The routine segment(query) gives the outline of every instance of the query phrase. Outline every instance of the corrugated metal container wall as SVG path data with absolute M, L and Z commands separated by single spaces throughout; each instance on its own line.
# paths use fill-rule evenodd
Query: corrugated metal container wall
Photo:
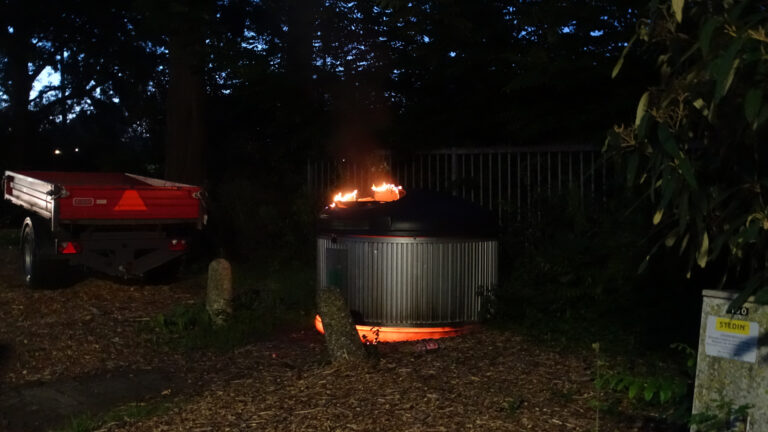
M 337 285 L 344 295 L 357 324 L 418 327 L 478 322 L 483 301 L 497 283 L 498 267 L 498 241 L 486 239 L 429 237 L 322 236 L 317 239 L 317 274 L 319 287 Z

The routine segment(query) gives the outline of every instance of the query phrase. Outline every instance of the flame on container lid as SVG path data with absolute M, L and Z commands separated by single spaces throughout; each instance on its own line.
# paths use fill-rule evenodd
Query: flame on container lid
M 380 186 L 372 185 L 371 190 L 373 193 L 373 197 L 358 197 L 358 189 L 351 192 L 339 192 L 333 197 L 333 201 L 330 205 L 331 209 L 337 206 L 341 207 L 345 207 L 344 203 L 355 202 L 389 202 L 394 201 L 404 196 L 405 192 L 402 186 L 398 186 L 384 181 Z
M 398 186 L 389 183 L 383 182 L 380 186 L 372 185 L 371 188 L 374 194 L 374 200 L 384 202 L 394 201 L 400 198 L 401 192 L 404 192 L 402 186 Z
M 357 200 L 357 196 L 358 190 L 353 190 L 355 191 L 344 194 L 343 192 L 339 192 L 334 196 L 333 201 L 336 202 L 340 201 L 342 202 L 355 201 Z

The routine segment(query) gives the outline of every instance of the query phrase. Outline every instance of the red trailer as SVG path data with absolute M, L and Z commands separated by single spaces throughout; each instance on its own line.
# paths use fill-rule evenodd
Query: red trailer
M 5 199 L 29 212 L 21 228 L 21 246 L 27 284 L 31 286 L 46 285 L 56 278 L 58 267 L 64 265 L 82 265 L 111 275 L 125 277 L 138 277 L 169 272 L 179 263 L 196 231 L 202 229 L 206 219 L 200 187 L 123 173 L 44 172 L 24 171 L 6 171 L 1 183 Z

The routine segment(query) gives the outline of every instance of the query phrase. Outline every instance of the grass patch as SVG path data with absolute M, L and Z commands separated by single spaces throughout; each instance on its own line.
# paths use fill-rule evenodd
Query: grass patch
M 214 327 L 203 302 L 178 306 L 166 313 L 157 315 L 144 325 L 141 330 L 152 338 L 154 343 L 178 350 L 201 350 L 228 351 L 266 337 L 281 329 L 304 326 L 311 321 L 314 302 L 313 266 L 298 266 L 266 269 L 255 266 L 235 266 L 233 280 L 236 295 L 233 303 L 234 311 L 230 321 L 223 327 Z
M 227 351 L 246 344 L 263 338 L 273 333 L 277 329 L 293 321 L 285 315 L 278 315 L 263 307 L 252 309 L 237 308 L 229 323 L 222 327 L 214 327 L 203 304 L 198 303 L 190 305 L 180 305 L 175 307 L 168 313 L 158 315 L 150 321 L 145 330 L 151 334 L 155 343 L 179 350 L 189 350 L 208 349 L 218 351 Z
M 154 401 L 156 402 L 142 403 L 135 402 L 119 406 L 105 413 L 95 415 L 90 413 L 72 417 L 62 428 L 57 430 L 57 432 L 91 432 L 100 429 L 108 424 L 121 423 L 131 423 L 157 416 L 168 412 L 171 406 L 169 402 L 163 401 Z

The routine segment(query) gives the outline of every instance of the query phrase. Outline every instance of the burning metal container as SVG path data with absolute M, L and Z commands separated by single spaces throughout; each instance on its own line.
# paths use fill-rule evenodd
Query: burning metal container
M 361 334 L 372 340 L 387 341 L 410 340 L 457 335 L 477 323 L 490 290 L 497 282 L 498 256 L 497 225 L 492 215 L 478 206 L 448 195 L 414 190 L 403 197 L 388 201 L 365 199 L 334 203 L 320 213 L 317 243 L 317 267 L 318 287 L 337 286 L 346 299 Z M 318 330 L 322 331 L 322 323 L 317 319 Z

